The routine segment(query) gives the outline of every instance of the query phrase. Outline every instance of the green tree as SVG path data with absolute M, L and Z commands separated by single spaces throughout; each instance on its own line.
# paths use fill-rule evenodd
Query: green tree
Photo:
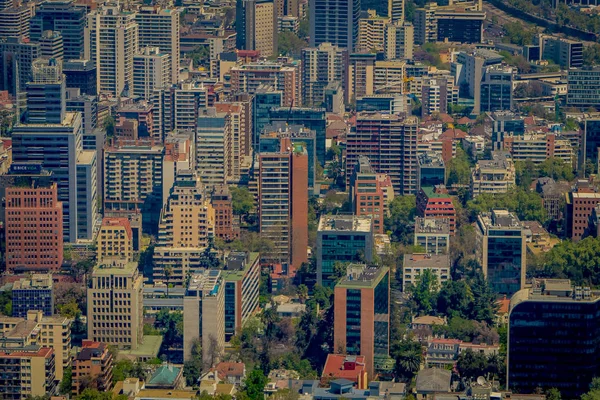
M 403 377 L 405 381 L 410 382 L 415 374 L 419 371 L 422 360 L 422 349 L 420 343 L 411 339 L 407 339 L 394 342 L 391 347 L 391 354 L 396 362 L 396 373 L 398 377 Z
M 254 199 L 247 187 L 232 186 L 230 189 L 232 197 L 232 206 L 234 214 L 242 216 L 246 215 L 253 209 L 254 205 Z
M 470 281 L 471 290 L 473 294 L 473 302 L 471 319 L 478 321 L 482 321 L 492 325 L 494 322 L 498 304 L 496 303 L 497 295 L 485 279 L 481 270 L 478 270 L 474 278 Z
M 103 127 L 108 137 L 113 137 L 114 135 L 114 128 L 116 123 L 114 118 L 112 115 L 108 115 L 104 120 L 103 123 Z
M 389 206 L 389 217 L 386 217 L 384 221 L 385 229 L 391 232 L 392 240 L 406 244 L 412 244 L 413 240 L 414 224 L 416 213 L 416 197 L 413 195 L 408 195 L 406 196 L 399 196 L 395 197 Z
M 289 56 L 299 55 L 303 48 L 308 47 L 308 43 L 293 32 L 286 31 L 288 32 L 280 32 L 277 37 L 278 43 L 278 53 L 281 55 L 291 55 Z
M 429 269 L 425 269 L 419 276 L 415 285 L 408 288 L 408 292 L 411 296 L 411 303 L 416 312 L 422 315 L 428 315 L 433 311 L 437 300 L 438 284 L 438 280 L 435 274 Z
M 486 369 L 488 365 L 486 356 L 481 353 L 476 353 L 471 350 L 472 349 L 468 349 L 459 355 L 457 362 L 457 368 L 461 376 L 462 377 L 468 380 L 473 380 L 480 376 L 484 374 Z
M 546 391 L 546 400 L 561 400 L 562 397 L 560 391 L 556 388 L 551 388 Z
M 447 280 L 442 286 L 438 294 L 436 307 L 438 312 L 451 318 L 454 317 L 460 317 L 464 318 L 469 315 L 473 299 L 473 295 L 469 286 L 466 281 L 462 280 L 458 281 Z
M 268 381 L 267 377 L 264 374 L 260 369 L 253 369 L 247 377 L 244 382 L 244 391 L 250 400 L 264 400 L 264 388 Z
M 63 378 L 60 383 L 59 390 L 60 394 L 65 395 L 67 395 L 71 393 L 72 389 L 72 369 L 73 368 L 69 367 L 63 371 Z
M 467 185 L 470 183 L 471 175 L 471 167 L 470 160 L 466 152 L 461 148 L 463 147 L 457 146 L 456 156 L 449 161 L 448 166 L 448 177 L 447 181 L 448 185 L 458 184 L 463 185 Z

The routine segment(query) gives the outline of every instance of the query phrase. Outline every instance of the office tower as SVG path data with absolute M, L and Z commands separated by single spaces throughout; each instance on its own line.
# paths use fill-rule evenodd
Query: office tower
M 241 329 L 250 316 L 252 316 L 259 306 L 258 302 L 260 281 L 260 257 L 259 253 L 238 252 L 240 253 L 230 253 L 227 259 L 225 268 L 222 272 L 223 280 L 225 284 L 224 312 L 225 330 L 225 338 L 227 342 Z
M 109 262 L 116 259 L 127 262 L 133 261 L 133 234 L 129 220 L 125 218 L 116 218 L 104 217 L 97 238 L 97 260 L 100 262 Z
M 157 6 L 143 6 L 136 12 L 135 19 L 138 25 L 139 45 L 140 48 L 151 47 L 158 47 L 161 54 L 169 54 L 171 75 L 170 84 L 177 84 L 179 80 L 180 35 L 180 9 L 163 9 Z
M 300 69 L 298 65 L 285 64 L 268 62 L 262 62 L 258 63 L 250 63 L 232 67 L 230 71 L 231 77 L 231 93 L 247 93 L 253 96 L 261 87 L 268 86 L 272 86 L 274 91 L 282 92 L 282 106 L 288 108 L 292 106 L 301 104 Z
M 452 10 L 445 10 L 440 8 L 435 13 L 435 23 L 437 26 L 437 35 L 436 41 L 445 41 L 463 43 L 481 43 L 483 40 L 483 24 L 487 14 L 483 11 L 466 11 L 462 9 Z
M 374 94 L 373 87 L 374 67 L 377 56 L 375 54 L 359 53 L 349 54 L 348 82 L 347 86 L 345 102 L 349 103 L 354 99 Z
M 65 75 L 67 88 L 76 88 L 80 89 L 80 93 L 83 95 L 97 96 L 96 64 L 89 60 L 79 60 L 72 60 L 64 61 L 62 66 L 63 68 L 63 74 Z
M 96 96 L 93 96 L 81 94 L 80 89 L 76 88 L 66 89 L 66 103 L 65 107 L 67 112 L 77 112 L 81 114 L 82 118 L 84 141 L 83 146 L 84 150 L 96 150 L 95 145 L 91 148 L 86 148 L 86 136 L 93 135 L 93 132 L 98 128 L 98 100 Z M 102 174 L 98 174 L 99 178 Z
M 115 96 L 119 96 L 123 93 L 133 89 L 133 59 L 138 50 L 138 26 L 136 22 L 134 13 L 120 11 L 117 5 L 109 5 L 98 9 L 87 15 L 86 40 L 89 36 L 89 57 L 97 66 L 97 84 L 98 92 Z M 88 56 L 86 48 L 86 57 Z
M 109 392 L 112 387 L 112 380 L 113 358 L 111 353 L 107 344 L 90 340 L 83 340 L 81 349 L 73 360 L 72 377 L 72 392 L 76 395 L 80 394 L 85 388 L 86 381 L 90 376 L 94 377 L 93 384 L 94 388 L 101 392 Z
M 177 177 L 166 205 L 162 209 L 154 257 L 153 280 L 167 279 L 171 282 L 183 283 L 190 272 L 199 265 L 205 248 L 209 245 L 209 239 L 214 233 L 214 211 L 210 203 L 205 187 L 194 171 L 180 171 Z M 167 269 L 172 273 L 167 277 Z
M 63 60 L 64 51 L 63 44 L 62 36 L 60 32 L 47 30 L 49 31 L 45 31 L 38 41 L 40 45 L 40 56 L 48 59 Z
M 346 274 L 335 286 L 334 293 L 334 327 L 333 340 L 336 351 L 345 354 L 361 355 L 365 357 L 367 376 L 374 376 L 389 357 L 390 335 L 390 286 L 389 269 L 386 267 L 368 266 L 364 264 L 349 264 Z
M 507 389 L 522 393 L 533 393 L 537 387 L 556 387 L 564 397 L 576 398 L 589 391 L 589 386 L 593 378 L 597 375 L 599 350 L 597 340 L 599 329 L 597 319 L 599 305 L 597 293 L 588 287 L 572 286 L 569 279 L 534 279 L 531 288 L 523 289 L 512 297 L 510 305 L 508 328 L 507 359 Z
M 163 182 L 162 177 L 164 154 L 164 147 L 147 141 L 137 141 L 137 143 L 116 140 L 104 149 L 104 209 L 115 210 L 139 210 L 142 214 L 144 232 L 156 232 L 163 202 L 162 194 L 163 190 Z
M 375 10 L 367 10 L 368 18 L 359 18 L 359 26 L 358 41 L 356 47 L 356 52 L 380 52 L 384 50 L 385 27 L 391 21 L 386 17 L 378 16 Z
M 415 232 L 414 245 L 424 248 L 426 254 L 447 254 L 448 252 L 450 239 L 450 220 L 443 218 L 425 218 L 417 217 L 415 220 Z
M 220 270 L 210 269 L 200 273 L 192 274 L 184 298 L 183 324 L 184 334 L 184 361 L 190 361 L 192 346 L 195 341 L 201 341 L 203 367 L 208 369 L 215 366 L 221 358 L 224 349 L 225 333 L 225 290 Z
M 33 346 L 23 349 L 8 349 L 0 353 L 0 374 L 5 377 L 3 385 L 3 397 L 13 399 L 25 399 L 24 393 L 31 396 L 44 396 L 48 393 L 52 393 L 56 390 L 55 361 L 55 354 L 52 348 L 37 346 Z
M 138 96 L 149 100 L 155 88 L 162 88 L 169 87 L 172 78 L 171 73 L 171 62 L 169 53 L 161 53 L 158 47 L 146 47 L 140 50 L 140 53 L 135 55 L 133 59 L 133 95 Z
M 0 11 L 0 37 L 22 37 L 26 39 L 30 39 L 30 20 L 34 12 L 35 5 L 31 3 L 26 3 L 23 5 L 18 5 L 4 9 L 5 10 Z
M 45 317 L 41 310 L 29 310 L 23 318 L 7 317 L 0 317 L 0 339 L 3 344 L 3 353 L 7 353 L 31 350 L 35 350 L 40 347 L 53 350 L 52 372 L 57 381 L 62 380 L 64 370 L 71 366 L 71 326 L 72 320 L 66 317 L 58 316 Z M 30 371 L 35 381 L 42 375 L 35 375 L 35 371 Z M 9 397 L 20 399 L 21 397 Z
M 306 149 L 308 157 L 308 185 L 309 193 L 315 193 L 315 189 L 316 175 L 315 171 L 316 167 L 316 138 L 315 131 L 306 128 L 300 125 L 291 125 L 281 121 L 264 127 L 263 132 L 260 137 L 260 143 L 258 149 L 258 153 L 269 152 L 277 152 L 281 149 L 282 141 L 291 140 L 292 147 L 296 144 L 300 144 Z
M 315 131 L 316 149 L 316 158 L 321 166 L 325 166 L 326 140 L 326 114 L 324 108 L 287 108 L 285 105 L 278 108 L 272 108 L 269 112 L 271 123 L 284 122 L 293 125 L 301 125 L 310 130 Z
M 40 51 L 40 44 L 26 41 L 22 38 L 18 37 L 9 37 L 7 38 L 0 38 L 0 90 L 7 90 L 12 96 L 17 96 L 17 93 L 24 91 L 27 83 L 31 80 L 32 65 L 33 61 L 39 57 Z
M 77 165 L 79 156 L 82 151 L 82 135 L 81 116 L 76 113 L 66 113 L 62 123 L 58 124 L 41 123 L 37 124 L 17 124 L 13 129 L 13 162 L 18 164 L 27 163 L 35 163 L 52 172 L 53 180 L 58 184 L 58 201 L 62 202 L 63 208 L 63 232 L 65 241 L 74 242 L 78 239 L 77 230 L 77 208 L 78 198 Z
M 444 160 L 439 153 L 428 152 L 418 155 L 417 182 L 417 190 L 419 191 L 422 187 L 429 186 L 446 185 L 446 170 Z
M 57 271 L 61 268 L 63 260 L 63 206 L 57 197 L 57 185 L 43 180 L 29 179 L 27 186 L 6 188 L 6 205 L 5 209 L 6 237 L 6 269 L 11 272 L 41 271 L 50 272 Z
M 322 216 L 320 219 L 317 234 L 317 250 L 316 254 L 317 266 L 317 283 L 324 286 L 333 287 L 335 283 L 335 271 L 334 267 L 336 263 L 350 263 L 364 261 L 371 262 L 373 255 L 373 225 L 371 217 L 345 216 Z
M 382 185 L 382 176 L 373 169 L 367 156 L 359 156 L 358 161 L 352 170 L 352 174 L 350 178 L 350 197 L 351 209 L 354 215 L 359 216 L 370 216 L 373 222 L 373 232 L 376 234 L 384 234 L 384 224 L 385 210 L 386 206 L 384 196 L 384 191 Z
M 516 184 L 516 173 L 514 163 L 509 153 L 497 151 L 492 153 L 492 160 L 478 160 L 471 174 L 471 192 L 473 197 L 485 193 L 489 194 L 508 193 Z
M 413 58 L 414 42 L 414 26 L 410 23 L 395 24 L 394 23 L 385 25 L 384 53 L 387 59 L 403 59 L 410 60 Z
M 356 106 L 357 112 L 370 111 L 377 111 L 392 114 L 403 114 L 410 113 L 407 95 L 388 94 L 390 95 L 382 94 L 380 95 L 375 95 L 367 96 L 356 99 Z
M 580 41 L 571 40 L 569 39 L 543 35 L 539 35 L 538 42 L 541 47 L 542 59 L 552 61 L 563 69 L 580 68 L 584 65 L 583 48 L 583 43 Z
M 216 108 L 208 108 L 198 117 L 197 124 L 196 149 L 196 165 L 202 180 L 209 188 L 226 183 L 231 173 L 230 165 L 227 160 L 231 157 L 232 126 L 230 116 L 224 112 L 218 112 Z
M 265 261 L 281 265 L 284 274 L 289 277 L 293 277 L 297 268 L 307 260 L 308 232 L 307 220 L 308 204 L 308 156 L 305 148 L 300 144 L 292 145 L 290 140 L 282 140 L 279 152 L 261 153 L 259 157 L 259 174 L 258 179 L 259 189 L 258 200 L 260 233 L 262 237 L 274 241 L 274 250 L 268 254 L 261 255 Z
M 406 293 L 418 284 L 420 277 L 425 271 L 430 271 L 436 279 L 437 285 L 437 290 L 439 290 L 445 281 L 451 280 L 450 269 L 450 257 L 446 254 L 415 253 L 413 254 L 405 254 L 403 258 L 402 283 L 402 291 Z
M 351 174 L 351 169 L 357 162 L 359 156 L 367 156 L 370 160 L 374 170 L 380 173 L 385 173 L 390 176 L 395 193 L 399 195 L 415 194 L 417 186 L 417 142 L 418 120 L 414 117 L 403 118 L 396 115 L 363 112 L 357 115 L 356 129 L 347 135 L 347 159 L 346 166 L 348 179 Z
M 237 0 L 236 7 L 236 48 L 242 50 L 255 50 L 259 51 L 262 57 L 269 57 L 273 55 L 277 55 L 277 13 L 275 0 Z
M 492 114 L 491 113 L 492 125 L 492 151 L 499 150 L 503 150 L 505 138 L 511 136 L 523 136 L 525 132 L 525 126 L 523 117 L 509 112 L 497 112 Z
M 26 89 L 27 93 L 27 122 L 31 124 L 61 124 L 65 117 L 66 113 L 66 89 L 60 61 L 54 60 L 39 59 L 32 62 L 32 77 L 31 81 L 27 83 Z
M 65 60 L 73 60 L 80 59 L 84 54 L 84 49 L 85 37 L 84 33 L 86 22 L 86 8 L 76 5 L 73 1 L 67 0 L 59 0 L 57 1 L 45 1 L 37 6 L 35 14 L 31 20 L 31 41 L 37 41 L 43 36 L 44 32 L 49 30 L 60 32 L 63 40 L 64 56 Z
M 449 221 L 449 228 L 451 236 L 455 235 L 457 213 L 453 204 L 453 200 L 444 185 L 439 185 L 437 186 L 422 186 L 417 195 L 416 201 L 417 205 L 417 215 L 424 218 L 443 219 Z
M 584 69 L 580 68 L 578 69 L 572 69 L 567 72 L 567 98 L 566 102 L 569 107 L 600 107 L 600 68 L 594 68 Z
M 271 123 L 270 116 L 270 109 L 276 107 L 282 107 L 282 97 L 283 93 L 281 91 L 277 91 L 272 87 L 264 85 L 258 87 L 254 95 L 254 99 L 252 107 L 252 115 L 253 119 L 252 130 L 252 148 L 256 151 L 259 145 L 260 136 L 264 127 Z
M 12 317 L 26 318 L 29 310 L 41 311 L 45 317 L 50 317 L 54 315 L 54 296 L 52 274 L 34 274 L 29 277 L 22 278 L 13 283 L 12 292 Z M 59 239 L 62 241 L 62 237 Z
M 346 49 L 340 48 L 329 43 L 322 43 L 318 47 L 302 49 L 302 97 L 303 105 L 308 106 L 321 106 L 324 101 L 325 89 L 331 82 L 340 82 L 344 88 L 346 84 L 346 79 L 348 56 Z
M 494 292 L 510 296 L 524 288 L 526 269 L 526 239 L 520 222 L 516 216 L 505 210 L 496 209 L 489 213 L 483 213 L 477 217 L 476 230 L 478 247 L 476 252 L 483 270 L 484 275 L 492 288 Z
M 136 262 L 121 262 L 112 261 L 106 264 L 100 263 L 93 269 L 90 285 L 87 290 L 87 301 L 88 339 L 101 342 L 118 348 L 135 350 L 142 343 L 143 335 L 143 276 L 139 274 Z
M 405 21 L 404 11 L 405 5 L 405 0 L 388 0 L 388 17 L 392 24 L 403 24 Z
M 480 95 L 479 100 L 476 96 L 474 109 L 478 110 L 474 112 L 490 112 L 508 110 L 512 110 L 513 100 L 513 80 L 516 73 L 516 69 L 511 67 L 507 67 L 499 65 L 485 67 L 483 79 L 480 85 Z
M 360 11 L 360 0 L 348 0 L 344 1 L 332 0 L 309 0 L 310 24 L 310 46 L 314 47 L 326 42 L 330 43 L 339 47 L 345 48 L 350 52 L 354 52 L 358 41 L 358 31 Z
M 232 196 L 227 186 L 225 185 L 221 185 L 219 186 L 215 186 L 211 195 L 211 203 L 215 213 L 215 224 L 214 231 L 215 237 L 228 241 L 235 239 L 239 237 L 239 228 L 234 219 L 232 203 Z

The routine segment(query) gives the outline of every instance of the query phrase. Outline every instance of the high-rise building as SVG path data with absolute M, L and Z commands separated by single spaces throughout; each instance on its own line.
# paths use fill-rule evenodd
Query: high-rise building
M 346 274 L 335 286 L 334 293 L 334 328 L 333 339 L 335 351 L 344 354 L 363 355 L 365 359 L 368 376 L 375 376 L 377 370 L 381 369 L 389 357 L 390 335 L 390 282 L 389 271 L 387 267 L 368 266 L 364 264 L 349 264 Z
M 58 201 L 57 190 L 57 183 L 32 180 L 26 186 L 18 187 L 10 187 L 6 189 L 5 225 L 6 229 L 6 267 L 9 272 L 45 271 L 50 272 L 58 271 L 62 267 L 63 257 L 63 204 Z
M 195 160 L 194 139 L 191 132 L 182 132 L 174 131 L 166 137 L 164 142 L 165 150 L 165 154 L 163 164 L 163 172 L 162 176 L 163 184 L 163 200 L 165 201 L 169 198 L 170 192 L 174 184 L 176 176 L 182 171 L 189 170 L 195 170 Z
M 384 191 L 382 187 L 382 180 L 380 174 L 376 173 L 372 167 L 368 158 L 364 156 L 360 156 L 353 170 L 350 180 L 350 201 L 353 214 L 357 216 L 371 216 L 373 223 L 373 232 L 376 234 L 384 234 L 385 203 L 384 196 Z
M 80 394 L 85 389 L 87 384 L 86 380 L 90 377 L 94 378 L 91 383 L 93 388 L 101 392 L 109 392 L 112 387 L 113 358 L 111 353 L 107 344 L 90 340 L 83 340 L 81 349 L 77 355 L 73 360 L 72 377 L 72 393 L 76 395 Z
M 35 15 L 31 20 L 31 41 L 37 41 L 43 36 L 44 32 L 49 30 L 53 31 L 60 32 L 63 41 L 64 57 L 65 60 L 76 60 L 83 57 L 85 44 L 86 8 L 78 5 L 72 0 L 60 0 L 56 1 L 45 1 L 39 4 L 36 8 Z
M 57 31 L 48 30 L 43 32 L 42 36 L 37 40 L 40 45 L 40 56 L 44 58 L 60 60 L 62 61 L 64 58 L 64 46 L 62 37 L 61 33 Z
M 387 59 L 401 59 L 410 60 L 413 58 L 414 42 L 414 27 L 410 22 L 400 24 L 398 23 L 387 24 L 385 27 L 384 48 L 384 52 Z
M 567 74 L 567 93 L 566 102 L 568 107 L 596 107 L 600 106 L 600 68 L 597 67 L 593 68 L 586 68 L 570 69 Z
M 435 113 L 442 113 L 446 114 L 448 111 L 448 105 L 451 101 L 452 97 L 451 93 L 451 89 L 447 80 L 443 78 L 438 79 L 432 78 L 424 81 L 422 85 L 421 96 L 422 107 L 421 116 L 424 118 Z
M 62 123 L 51 124 L 47 123 L 37 123 L 17 124 L 13 129 L 13 162 L 19 164 L 37 163 L 52 173 L 53 179 L 58 185 L 58 201 L 62 202 L 63 208 L 63 232 L 65 241 L 74 242 L 78 239 L 77 207 L 79 190 L 85 182 L 78 183 L 78 162 L 82 148 L 82 135 L 81 116 L 77 113 L 66 113 Z
M 12 292 L 12 317 L 26 318 L 29 311 L 41 311 L 45 317 L 50 317 L 54 315 L 54 295 L 52 274 L 34 274 L 30 277 L 22 278 L 13 283 Z M 59 239 L 62 241 L 62 237 Z
M 421 187 L 429 186 L 446 185 L 446 168 L 443 159 L 439 153 L 428 152 L 419 155 L 418 159 L 417 178 L 417 190 L 421 190 Z
M 232 137 L 233 131 L 232 120 L 229 114 L 225 112 L 218 112 L 216 108 L 209 108 L 202 111 L 197 120 L 196 151 L 196 165 L 203 183 L 212 188 L 216 185 L 220 185 L 226 183 L 232 172 L 232 167 L 229 161 L 232 156 Z
M 358 41 L 356 47 L 356 52 L 371 52 L 375 51 L 380 52 L 384 50 L 385 31 L 386 25 L 390 22 L 389 18 L 380 16 L 373 10 L 367 10 L 368 18 L 359 18 L 359 26 Z
M 497 151 L 492 153 L 492 160 L 478 160 L 471 174 L 471 191 L 473 198 L 480 194 L 486 194 L 508 193 L 516 184 L 516 175 L 514 163 L 509 153 Z
M 480 86 L 480 96 L 475 98 L 475 106 L 476 112 L 491 112 L 507 110 L 511 110 L 513 105 L 513 80 L 516 72 L 516 68 L 497 65 L 484 68 L 484 74 Z
M 2 351 L 14 351 L 34 349 L 38 347 L 49 348 L 53 350 L 55 364 L 53 363 L 52 369 L 57 381 L 62 380 L 64 371 L 71 366 L 71 319 L 63 316 L 44 316 L 42 310 L 29 310 L 24 318 L 6 317 L 0 317 L 0 340 L 2 340 L 3 346 Z M 36 380 L 38 376 L 31 370 L 32 377 Z M 24 397 L 15 397 L 21 399 Z
M 185 263 L 186 254 L 194 253 L 197 258 L 209 244 L 209 237 L 213 236 L 214 230 L 214 213 L 204 185 L 194 171 L 180 171 L 177 177 L 166 205 L 162 209 L 154 260 L 155 264 L 153 272 L 153 279 L 171 279 L 175 282 L 184 283 L 192 265 Z M 171 276 L 167 277 L 165 272 L 167 268 L 171 268 Z M 179 253 L 182 255 L 178 260 L 175 255 Z
M 70 60 L 63 62 L 63 70 L 66 80 L 66 88 L 76 88 L 80 89 L 80 93 L 86 95 L 96 96 L 97 92 L 96 69 L 95 63 L 90 60 L 79 59 L 77 60 Z
M 97 174 L 98 172 L 96 155 L 96 151 L 92 150 L 83 150 L 78 154 L 77 161 L 77 239 L 92 240 L 97 232 L 97 226 L 99 221 L 98 206 L 98 179 Z
M 138 210 L 142 212 L 144 231 L 157 233 L 160 211 L 163 205 L 163 181 L 162 177 L 163 171 L 164 149 L 163 145 L 156 145 L 148 141 L 129 142 L 116 140 L 104 149 L 104 209 L 115 210 Z
M 417 183 L 417 143 L 418 121 L 415 117 L 403 118 L 397 115 L 368 112 L 364 112 L 357 115 L 356 129 L 347 135 L 347 156 L 346 167 L 348 180 L 351 174 L 351 169 L 358 161 L 358 156 L 367 156 L 374 170 L 380 173 L 385 173 L 390 176 L 395 193 L 401 195 L 412 194 L 416 193 Z
M 594 209 L 600 202 L 600 194 L 591 186 L 587 180 L 578 180 L 575 188 L 566 194 L 565 215 L 566 235 L 575 242 L 579 241 L 590 234 L 589 225 L 589 221 Z
M 281 91 L 277 91 L 271 86 L 262 85 L 264 86 L 259 86 L 254 94 L 254 98 L 252 112 L 253 119 L 252 140 L 252 148 L 256 151 L 259 145 L 260 136 L 265 126 L 271 123 L 270 116 L 270 109 L 276 107 L 281 107 L 283 94 Z
M 347 264 L 364 260 L 371 263 L 373 255 L 373 225 L 370 217 L 346 216 L 322 216 L 319 222 L 317 234 L 317 249 L 316 253 L 317 267 L 317 283 L 323 286 L 333 287 L 335 280 L 335 263 Z
M 87 301 L 88 339 L 101 342 L 118 348 L 136 350 L 141 343 L 143 336 L 143 276 L 139 273 L 136 262 L 120 262 L 112 261 L 108 264 L 100 263 L 94 268 L 91 278 L 91 282 L 87 290 Z
M 61 62 L 53 59 L 38 59 L 32 62 L 32 76 L 31 81 L 27 83 L 26 89 L 27 93 L 27 122 L 38 124 L 61 124 L 65 117 L 66 111 L 66 90 L 65 81 L 62 72 L 62 67 Z
M 179 82 L 180 33 L 180 16 L 181 10 L 176 8 L 172 9 L 164 9 L 157 6 L 141 6 L 134 17 L 138 25 L 139 43 L 139 48 L 152 47 L 158 47 L 161 54 L 169 54 L 171 75 L 170 83 L 175 84 Z
M 133 261 L 133 234 L 129 220 L 126 218 L 115 218 L 105 217 L 102 222 L 97 238 L 97 260 L 101 262 L 109 262 L 112 260 L 118 260 L 128 262 Z
M 13 0 L 1 0 L 0 3 L 0 11 L 1 11 L 13 6 L 14 3 Z
M 261 236 L 274 241 L 274 250 L 269 254 L 262 255 L 264 260 L 276 264 L 280 264 L 285 274 L 289 277 L 293 277 L 301 264 L 307 260 L 306 248 L 308 244 L 307 206 L 308 202 L 308 155 L 305 148 L 299 143 L 292 145 L 290 140 L 281 140 L 281 147 L 278 152 L 270 153 L 261 153 L 259 157 L 259 174 L 258 178 L 259 192 L 258 197 L 259 219 L 259 227 Z
M 486 18 L 486 13 L 481 10 L 465 11 L 464 9 L 448 10 L 438 9 L 435 14 L 437 29 L 437 41 L 445 41 L 463 43 L 481 43 L 483 40 L 483 24 Z
M 505 210 L 496 209 L 489 213 L 485 213 L 478 216 L 476 227 L 477 241 L 477 253 L 484 275 L 495 293 L 511 295 L 524 288 L 526 269 L 526 239 L 523 227 L 517 217 Z
M 232 196 L 227 186 L 225 185 L 215 186 L 211 195 L 211 203 L 215 213 L 215 222 L 214 233 L 216 238 L 220 238 L 229 241 L 239 237 L 239 228 L 235 222 L 234 218 L 232 200 Z
M 121 11 L 117 5 L 108 5 L 97 9 L 87 15 L 86 41 L 89 37 L 89 44 L 85 55 L 97 65 L 97 82 L 98 92 L 118 96 L 133 89 L 133 59 L 138 50 L 138 26 L 136 22 L 134 13 Z
M 40 56 L 40 47 L 39 43 L 29 42 L 20 37 L 9 37 L 7 38 L 0 38 L 0 90 L 5 90 L 14 96 L 25 90 L 27 83 L 31 80 L 32 74 L 32 62 Z
M 55 354 L 52 348 L 38 346 L 34 346 L 26 349 L 3 349 L 0 352 L 0 372 L 5 378 L 2 389 L 4 399 L 22 400 L 30 396 L 44 396 L 56 390 L 55 359 Z
M 507 389 L 521 393 L 532 393 L 539 387 L 551 387 L 559 389 L 563 397 L 576 398 L 589 391 L 589 385 L 597 374 L 600 349 L 596 340 L 600 329 L 596 316 L 599 311 L 600 303 L 596 292 L 587 287 L 573 287 L 568 279 L 534 279 L 531 287 L 519 291 L 511 298 L 509 314 L 507 351 Z
M 133 95 L 141 97 L 145 99 L 151 99 L 153 92 L 155 88 L 164 88 L 169 87 L 172 78 L 171 71 L 171 61 L 169 53 L 162 53 L 158 47 L 146 47 L 133 57 Z
M 81 114 L 82 118 L 84 141 L 83 146 L 84 150 L 95 150 L 97 147 L 88 148 L 86 145 L 86 138 L 93 135 L 98 126 L 98 98 L 94 96 L 82 94 L 81 93 L 79 88 L 72 88 L 66 90 L 66 112 L 77 112 Z M 101 178 L 101 173 L 97 175 Z
M 215 366 L 220 360 L 224 349 L 225 333 L 225 289 L 221 270 L 210 269 L 200 273 L 192 274 L 183 301 L 184 306 L 183 317 L 184 325 L 183 329 L 184 355 L 184 361 L 190 360 L 192 355 L 192 346 L 195 341 L 200 341 L 202 350 L 202 361 L 203 367 L 208 369 Z
M 35 5 L 31 3 L 25 3 L 25 4 L 13 6 L 0 11 L 0 37 L 22 37 L 26 39 L 30 39 L 30 20 L 34 12 Z
M 584 65 L 584 47 L 583 42 L 553 36 L 539 35 L 538 40 L 539 45 L 541 45 L 542 59 L 553 61 L 554 63 L 559 65 L 561 69 L 580 68 Z
M 404 9 L 405 7 L 405 0 L 388 0 L 388 19 L 389 17 L 392 24 L 403 24 L 405 21 Z
M 277 19 L 276 0 L 237 0 L 236 7 L 236 48 L 242 50 L 258 50 L 263 57 L 269 57 L 273 55 L 277 55 Z
M 302 48 L 302 97 L 303 105 L 308 106 L 321 106 L 324 101 L 325 89 L 331 82 L 339 82 L 345 88 L 347 70 L 348 54 L 346 49 L 340 48 L 329 43 L 323 43 L 315 48 Z
M 360 11 L 360 0 L 348 0 L 344 1 L 332 0 L 309 0 L 310 24 L 310 44 L 313 48 L 323 43 L 327 42 L 342 48 L 346 48 L 350 52 L 354 52 L 358 42 L 358 34 Z
M 225 331 L 225 339 L 228 341 L 240 330 L 251 315 L 256 311 L 259 305 L 258 303 L 260 280 L 260 257 L 259 253 L 251 253 L 242 252 L 238 253 L 230 253 L 227 259 L 226 266 L 222 274 L 225 285 L 225 305 L 224 309 Z

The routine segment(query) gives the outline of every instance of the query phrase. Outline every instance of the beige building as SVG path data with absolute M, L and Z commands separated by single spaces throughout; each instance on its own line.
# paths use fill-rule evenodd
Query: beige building
M 471 191 L 473 197 L 483 193 L 497 194 L 498 193 L 507 193 L 516 183 L 515 178 L 516 176 L 514 163 L 509 153 L 497 151 L 492 153 L 492 160 L 479 160 L 476 164 L 472 172 L 471 181 Z
M 414 44 L 414 26 L 410 23 L 405 23 L 403 24 L 387 24 L 385 27 L 384 52 L 387 59 L 403 59 L 410 60 L 413 58 Z
M 439 290 L 444 282 L 451 280 L 450 265 L 450 257 L 446 254 L 440 254 L 436 255 L 424 253 L 416 253 L 412 254 L 405 254 L 403 262 L 403 292 L 405 292 L 411 287 L 416 285 L 419 281 L 420 276 L 427 270 L 431 271 L 437 280 L 437 289 Z
M 184 299 L 184 361 L 191 360 L 192 343 L 200 338 L 202 347 L 202 362 L 206 369 L 212 367 L 218 363 L 224 347 L 225 335 L 225 308 L 224 304 L 225 292 L 223 279 L 219 270 L 212 269 L 191 276 L 189 285 L 186 291 Z
M 162 53 L 158 47 L 146 47 L 133 57 L 133 95 L 141 97 L 145 99 L 151 99 L 154 88 L 165 88 L 171 86 L 171 56 L 167 53 Z
M 45 347 L 36 346 L 32 346 L 24 349 L 4 349 L 0 350 L 0 376 L 2 376 L 2 381 L 3 399 L 13 399 L 26 400 L 35 397 L 45 397 L 48 393 L 52 393 L 56 390 L 55 361 L 55 355 L 53 349 Z
M 153 279 L 164 279 L 182 284 L 190 271 L 190 267 L 198 265 L 199 257 L 208 245 L 209 238 L 214 232 L 214 210 L 210 204 L 210 200 L 200 179 L 194 171 L 181 171 L 177 177 L 167 204 L 163 207 L 159 226 L 158 241 L 155 249 Z
M 406 62 L 399 60 L 393 60 L 389 61 L 375 61 L 373 81 L 374 92 L 378 94 L 385 93 L 402 94 L 405 90 L 406 66 Z
M 127 86 L 132 90 L 133 82 L 133 59 L 138 49 L 138 25 L 135 19 L 135 13 L 120 11 L 117 5 L 101 6 L 89 14 L 86 29 L 86 39 L 85 56 L 96 64 L 97 70 L 97 87 L 98 93 L 110 94 L 114 96 L 119 96 Z
M 386 26 L 390 21 L 389 18 L 377 16 L 376 11 L 374 10 L 368 10 L 369 17 L 359 19 L 358 44 L 358 51 L 361 52 L 382 51 L 384 48 L 384 42 Z
M 88 339 L 105 343 L 123 349 L 135 350 L 142 341 L 143 335 L 143 276 L 139 274 L 136 262 L 119 262 L 113 261 L 109 264 L 101 263 L 93 269 L 91 284 L 87 291 L 87 305 Z
M 71 366 L 71 326 L 72 320 L 65 317 L 56 316 L 54 317 L 45 317 L 41 311 L 29 311 L 26 318 L 4 317 L 0 317 L 0 352 L 9 349 L 15 351 L 19 349 L 26 349 L 32 346 L 40 346 L 54 349 L 55 369 L 55 375 L 57 380 L 62 380 L 64 368 L 65 369 Z
M 104 261 L 117 260 L 128 262 L 133 261 L 133 234 L 130 222 L 127 218 L 104 218 L 97 238 L 97 260 L 100 262 Z

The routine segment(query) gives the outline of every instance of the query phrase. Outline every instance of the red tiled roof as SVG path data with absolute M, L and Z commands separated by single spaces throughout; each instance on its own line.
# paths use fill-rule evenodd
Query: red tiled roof
M 347 360 L 348 355 L 334 354 L 329 354 L 324 367 L 322 375 L 323 378 L 327 377 L 342 378 L 357 382 L 358 382 L 360 375 L 366 370 L 365 361 L 365 357 L 360 355 L 352 356 L 356 364 L 356 368 L 352 370 L 345 370 L 344 365 Z

